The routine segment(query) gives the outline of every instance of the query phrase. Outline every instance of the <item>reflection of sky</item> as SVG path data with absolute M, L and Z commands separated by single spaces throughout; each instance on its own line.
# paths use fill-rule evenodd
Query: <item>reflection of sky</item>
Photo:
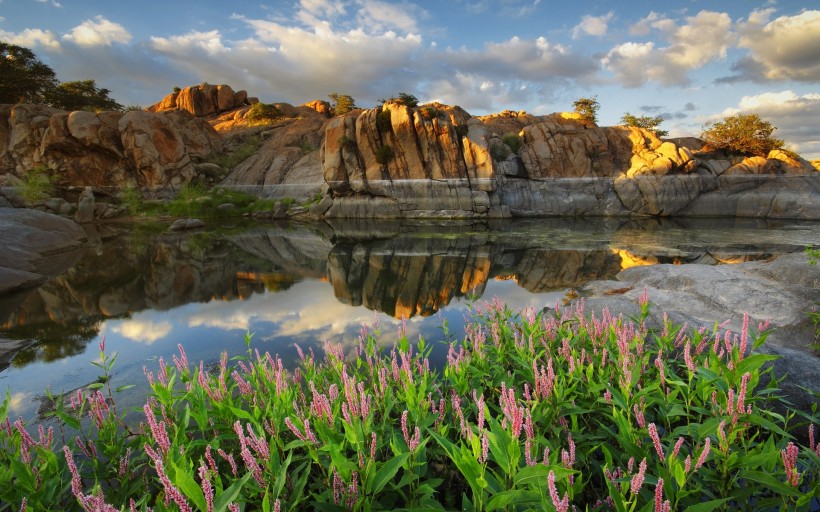
M 11 415 L 34 416 L 39 404 L 32 399 L 42 395 L 47 385 L 55 393 L 69 391 L 94 381 L 101 372 L 89 362 L 98 359 L 98 341 L 105 336 L 107 352 L 119 352 L 112 382 L 114 388 L 126 384 L 139 385 L 117 400 L 126 408 L 137 408 L 147 389 L 142 367 L 155 372 L 159 355 L 170 365 L 179 343 L 184 346 L 191 365 L 201 360 L 215 361 L 223 349 L 236 356 L 245 352 L 244 337 L 246 332 L 254 333 L 252 347 L 280 355 L 287 364 L 296 365 L 295 342 L 305 349 L 320 351 L 324 341 L 343 345 L 346 351 L 353 349 L 364 324 L 372 334 L 374 323 L 378 323 L 383 345 L 388 348 L 396 342 L 402 322 L 385 314 L 371 311 L 362 306 L 352 307 L 341 303 L 334 297 L 332 287 L 325 281 L 305 280 L 284 291 L 255 294 L 244 300 L 191 303 L 166 311 L 147 310 L 133 314 L 131 318 L 105 321 L 100 331 L 100 338 L 89 343 L 83 353 L 49 363 L 35 362 L 20 368 L 10 368 L 0 375 L 0 385 L 12 388 Z M 440 364 L 445 358 L 442 324 L 446 319 L 449 330 L 458 338 L 463 337 L 464 318 L 468 308 L 468 300 L 456 298 L 438 314 L 428 317 L 413 317 L 405 323 L 408 339 L 415 343 L 421 335 L 434 346 L 433 364 Z M 530 294 L 512 280 L 487 282 L 483 301 L 498 296 L 514 308 L 552 306 L 562 296 L 561 292 Z

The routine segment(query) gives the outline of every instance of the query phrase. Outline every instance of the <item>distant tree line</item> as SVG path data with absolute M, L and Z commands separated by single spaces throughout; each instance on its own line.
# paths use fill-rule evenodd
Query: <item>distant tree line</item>
M 0 41 L 0 104 L 32 103 L 43 104 L 70 111 L 79 110 L 123 110 L 124 107 L 109 96 L 110 90 L 97 87 L 94 79 L 64 82 L 58 80 L 53 69 L 38 59 L 34 52 L 27 48 Z

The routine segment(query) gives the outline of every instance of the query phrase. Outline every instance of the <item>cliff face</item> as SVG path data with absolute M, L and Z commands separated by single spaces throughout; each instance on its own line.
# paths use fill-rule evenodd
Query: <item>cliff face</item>
M 433 216 L 481 217 L 583 215 L 607 216 L 662 215 L 820 218 L 820 177 L 810 163 L 775 150 L 767 158 L 707 153 L 695 140 L 661 141 L 652 132 L 632 127 L 599 127 L 580 121 L 571 114 L 539 116 L 510 112 L 475 119 L 461 109 L 448 109 L 438 105 L 412 108 L 388 102 L 382 108 L 356 112 L 330 121 L 326 127 L 322 164 L 324 177 L 335 199 L 326 215 L 333 217 L 420 217 Z
M 342 218 L 559 216 L 564 215 L 624 216 L 640 215 L 731 216 L 820 218 L 820 173 L 808 162 L 782 151 L 772 151 L 766 158 L 708 152 L 695 138 L 662 140 L 646 130 L 626 126 L 598 127 L 567 112 L 542 116 L 510 111 L 476 118 L 460 108 L 435 103 L 411 108 L 392 100 L 375 109 L 357 110 L 331 119 L 328 103 L 317 100 L 299 107 L 276 103 L 284 118 L 258 127 L 245 117 L 256 100 L 225 85 L 202 84 L 177 91 L 144 112 L 65 112 L 34 105 L 0 106 L 0 183 L 10 185 L 37 166 L 47 166 L 62 185 L 122 188 L 127 186 L 170 193 L 193 180 L 237 188 L 262 196 L 303 200 L 322 194 L 326 198 L 309 215 Z M 255 153 L 229 170 L 203 161 L 210 155 L 238 150 L 252 135 L 262 139 Z

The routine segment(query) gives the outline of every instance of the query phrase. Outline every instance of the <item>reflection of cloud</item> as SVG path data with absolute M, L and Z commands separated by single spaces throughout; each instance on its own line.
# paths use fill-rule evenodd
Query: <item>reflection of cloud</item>
M 289 289 L 286 294 L 271 294 L 255 295 L 248 300 L 229 302 L 214 301 L 199 307 L 187 317 L 187 326 L 192 327 L 208 327 L 226 330 L 237 330 L 252 331 L 257 323 L 275 323 L 274 336 L 295 336 L 310 332 L 320 337 L 328 337 L 338 335 L 373 321 L 374 313 L 363 307 L 354 307 L 341 303 L 333 296 L 331 287 L 325 282 L 309 280 L 298 283 Z M 381 322 L 389 321 L 385 314 Z
M 149 320 L 142 320 L 131 319 L 122 322 L 112 327 L 112 331 L 132 340 L 141 343 L 152 344 L 156 341 L 165 337 L 172 331 L 172 325 L 169 321 L 156 322 Z
M 23 392 L 15 392 L 10 395 L 9 407 L 9 411 L 15 414 L 19 415 L 24 408 L 23 406 L 24 402 L 27 403 L 32 401 L 33 397 L 33 393 Z

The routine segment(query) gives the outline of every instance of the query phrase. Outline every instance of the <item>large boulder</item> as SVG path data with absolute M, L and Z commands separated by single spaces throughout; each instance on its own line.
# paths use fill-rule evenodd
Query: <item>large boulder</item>
M 236 92 L 227 84 L 215 85 L 204 83 L 194 86 L 190 86 L 170 94 L 165 97 L 159 102 L 145 109 L 151 112 L 160 112 L 174 110 L 185 110 L 197 117 L 209 116 L 238 108 L 248 103 L 248 97 L 247 92 L 243 90 Z

